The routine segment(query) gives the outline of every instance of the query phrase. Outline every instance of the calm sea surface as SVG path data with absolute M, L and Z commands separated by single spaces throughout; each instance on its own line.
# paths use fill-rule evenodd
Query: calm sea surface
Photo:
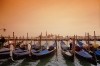
M 60 47 L 60 42 L 56 42 L 58 43 L 58 53 L 57 51 L 58 56 L 56 58 L 56 55 L 55 55 L 51 57 L 46 58 L 39 60 L 25 59 L 17 60 L 13 62 L 11 62 L 6 59 L 1 59 L 0 62 L 0 66 L 96 66 L 92 64 L 86 61 L 84 61 L 80 60 L 75 57 L 75 62 L 71 62 L 67 60 L 65 60 L 61 54 Z M 55 43 L 52 41 L 48 41 L 49 45 Z M 98 65 L 97 66 L 100 66 L 100 61 L 98 61 Z M 43 40 L 42 44 L 46 43 L 44 41 Z M 100 41 L 98 41 L 96 42 L 100 44 Z M 91 43 L 93 43 L 92 40 Z M 34 42 L 33 41 L 33 43 L 34 43 Z M 36 42 L 35 41 L 35 43 L 36 43 Z M 66 43 L 67 45 L 67 42 Z

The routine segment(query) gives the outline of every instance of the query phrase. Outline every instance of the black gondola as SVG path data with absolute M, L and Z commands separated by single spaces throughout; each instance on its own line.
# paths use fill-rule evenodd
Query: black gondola
M 61 44 L 61 52 L 64 58 L 73 62 L 74 62 L 74 54 L 70 48 L 64 43 L 66 42 L 61 41 L 60 46 Z
M 50 56 L 50 55 L 54 55 L 56 50 L 55 46 L 56 48 L 55 42 L 53 45 L 49 46 L 49 48 L 46 47 L 45 49 L 40 49 L 38 50 L 32 49 L 32 59 L 39 59 Z
M 97 65 L 96 58 L 95 60 L 94 55 L 93 57 L 90 53 L 83 49 L 82 45 L 84 44 L 80 41 L 77 41 L 77 45 L 75 50 L 77 51 L 75 51 L 77 58 L 86 60 L 87 61 L 95 65 Z
M 9 48 L 6 48 L 4 47 L 0 49 L 0 59 L 3 59 L 11 57 L 10 56 L 10 52 Z

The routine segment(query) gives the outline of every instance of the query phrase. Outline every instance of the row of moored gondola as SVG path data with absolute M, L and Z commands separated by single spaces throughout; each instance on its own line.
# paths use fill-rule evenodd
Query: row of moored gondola
M 41 58 L 52 55 L 54 54 L 56 50 L 55 45 L 56 47 L 55 41 L 52 45 L 48 46 L 46 45 L 49 43 L 47 43 L 41 47 L 40 46 L 39 42 L 38 44 L 35 44 L 31 46 L 31 51 L 30 52 L 26 49 L 28 48 L 22 47 L 16 47 L 13 52 L 12 57 L 14 60 L 26 58 L 30 58 L 29 57 L 33 59 L 37 59 Z M 0 59 L 10 58 L 10 51 L 9 47 L 6 46 L 6 47 L 1 48 L 0 51 Z M 19 42 L 22 44 L 23 44 L 23 42 Z
M 67 44 L 63 41 L 62 40 L 60 44 L 61 46 L 61 52 L 65 59 L 70 59 L 68 60 L 74 61 L 74 58 L 77 57 L 78 59 L 82 59 L 95 65 L 97 65 L 97 61 L 100 60 L 100 50 L 99 46 L 100 48 L 99 44 L 91 44 L 88 39 L 88 42 L 85 43 L 81 40 L 75 39 L 75 36 L 73 39 L 69 39 L 69 42 L 68 40 Z M 89 36 L 88 34 L 88 38 L 89 40 Z M 95 42 L 95 41 L 94 40 L 94 42 Z

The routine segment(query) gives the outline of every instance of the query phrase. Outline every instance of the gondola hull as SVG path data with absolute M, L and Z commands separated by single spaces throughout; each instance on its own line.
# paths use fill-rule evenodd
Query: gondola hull
M 61 50 L 61 52 L 63 56 L 65 59 L 65 60 L 69 60 L 73 62 L 74 62 L 74 54 L 70 55 L 65 53 L 65 51 Z
M 95 50 L 94 52 L 97 59 L 100 60 L 100 50 Z
M 11 57 L 10 56 L 10 54 L 9 50 L 10 52 L 9 48 L 1 48 L 0 51 L 0 59 L 3 59 Z
M 0 59 L 5 59 L 10 57 L 10 52 L 2 52 L 4 53 L 0 53 Z
M 27 50 L 23 50 L 19 48 L 16 48 L 18 49 L 14 51 L 13 54 L 13 59 L 16 60 L 23 59 L 24 58 L 28 58 L 29 56 L 29 52 Z
M 46 50 L 49 52 L 45 53 L 41 54 L 42 53 L 32 53 L 32 59 L 36 59 L 34 60 L 45 58 L 51 56 L 53 56 L 55 54 L 56 50 L 57 49 L 54 49 L 50 51 Z
M 96 60 L 92 57 L 93 58 L 87 58 L 80 55 L 76 52 L 75 54 L 77 58 L 81 61 L 82 60 L 84 60 L 91 63 L 95 65 L 97 65 L 97 64 Z
M 70 48 L 69 50 L 69 47 L 64 43 L 66 42 L 61 41 L 60 46 L 61 44 L 61 52 L 63 56 L 66 60 L 70 60 L 70 61 L 74 62 L 74 54 Z

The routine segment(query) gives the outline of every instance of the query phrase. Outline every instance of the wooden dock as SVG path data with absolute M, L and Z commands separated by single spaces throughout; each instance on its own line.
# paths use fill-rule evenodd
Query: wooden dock
M 6 40 L 22 40 L 35 41 L 39 41 L 41 39 L 38 37 L 33 38 L 31 37 L 27 37 L 29 38 L 25 37 L 27 38 L 19 37 L 14 37 L 16 38 L 10 37 L 5 37 Z M 60 37 L 62 38 L 57 37 L 56 39 L 54 38 L 46 38 L 42 37 L 41 40 L 43 41 L 47 41 L 45 40 L 50 41 L 54 41 L 55 40 L 59 41 L 63 40 L 66 41 L 70 39 L 71 38 L 73 38 L 73 36 L 68 36 L 70 37 Z M 84 38 L 84 36 L 78 36 L 77 39 L 80 40 L 87 40 L 89 39 Z M 94 37 L 92 35 L 89 40 L 91 41 L 95 40 L 94 39 Z M 96 36 L 96 40 L 99 41 L 100 41 L 100 36 Z

